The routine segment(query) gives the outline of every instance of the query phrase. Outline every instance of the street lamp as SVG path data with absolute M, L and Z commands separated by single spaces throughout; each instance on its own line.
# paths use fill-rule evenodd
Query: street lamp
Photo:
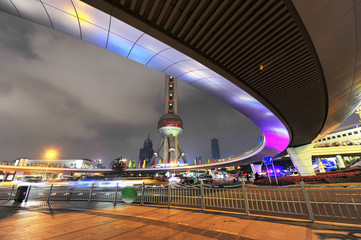
M 46 178 L 48 167 L 49 169 L 50 161 L 55 155 L 55 152 L 53 151 L 48 151 L 47 153 L 48 159 L 49 157 L 48 163 L 45 174 L 45 176 Z M 49 178 L 46 180 L 49 181 Z

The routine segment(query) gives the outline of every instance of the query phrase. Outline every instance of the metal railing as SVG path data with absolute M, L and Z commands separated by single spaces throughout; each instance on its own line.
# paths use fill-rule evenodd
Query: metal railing
M 361 206 L 360 203 L 361 199 L 360 192 L 361 191 L 357 190 L 339 189 L 338 191 L 331 191 L 323 189 L 310 189 L 306 191 L 308 192 L 310 205 L 312 206 L 313 215 L 318 216 L 333 217 L 347 219 L 360 219 L 360 210 Z
M 204 212 L 208 209 L 213 210 L 225 210 L 241 212 L 248 214 L 278 214 L 305 218 L 309 218 L 311 222 L 321 218 L 344 219 L 348 219 L 360 221 L 361 209 L 361 190 L 354 188 L 345 189 L 333 188 L 306 188 L 302 181 L 300 185 L 292 188 L 274 187 L 263 187 L 247 186 L 243 183 L 240 185 L 227 188 L 217 188 L 211 185 L 202 184 L 196 185 L 158 184 L 159 185 L 135 185 L 134 187 L 137 192 L 137 197 L 135 202 L 142 204 L 153 204 L 162 205 L 170 207 L 190 207 L 202 209 Z M 28 187 L 24 201 L 91 201 L 114 202 L 114 206 L 117 202 L 122 202 L 122 187 L 114 186 L 100 187 L 95 185 L 87 186 L 37 186 L 33 185 Z M 14 186 L 10 187 L 0 187 L 0 200 L 14 200 L 16 195 L 17 189 Z

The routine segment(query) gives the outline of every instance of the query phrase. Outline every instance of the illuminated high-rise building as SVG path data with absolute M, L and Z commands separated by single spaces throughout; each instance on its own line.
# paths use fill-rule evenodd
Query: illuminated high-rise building
M 196 164 L 202 164 L 203 162 L 202 161 L 202 157 L 200 156 L 196 156 Z
M 183 123 L 181 118 L 177 115 L 178 111 L 177 106 L 177 80 L 170 76 L 166 75 L 165 80 L 165 114 L 160 118 L 158 122 L 157 127 L 162 137 L 161 141 L 154 153 L 152 161 L 154 164 L 159 158 L 161 163 L 168 164 L 178 164 L 178 161 L 182 158 L 184 163 L 187 163 L 187 159 L 178 139 L 178 135 L 182 133 L 183 127 Z M 161 156 L 160 152 L 163 146 L 163 155 Z
M 148 134 L 148 138 L 144 141 L 143 148 L 140 149 L 139 157 L 139 161 L 138 163 L 139 167 L 143 166 L 149 167 L 154 153 L 152 139 L 151 141 Z
M 214 138 L 212 140 L 211 138 L 211 143 L 212 159 L 215 159 L 213 160 L 218 159 L 220 159 L 221 158 L 220 153 L 218 139 Z

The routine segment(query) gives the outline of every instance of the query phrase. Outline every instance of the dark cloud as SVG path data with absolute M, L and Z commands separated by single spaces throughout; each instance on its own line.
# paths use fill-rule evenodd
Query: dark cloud
M 30 37 L 36 32 L 36 28 L 32 25 L 26 24 L 19 18 L 14 17 L 10 16 L 6 13 L 0 12 L 0 21 L 1 25 L 0 32 L 0 47 L 9 48 L 27 58 L 36 58 L 38 57 L 36 53 L 32 51 L 30 44 Z
M 240 153 L 249 149 L 256 145 L 257 139 L 261 134 L 258 127 L 240 113 L 211 96 L 206 93 L 200 91 L 189 85 L 180 82 L 179 93 L 180 97 L 179 102 L 179 113 L 182 117 L 185 125 L 184 133 L 180 137 L 183 143 L 185 149 L 189 149 L 190 156 L 194 156 L 199 155 L 206 159 L 210 158 L 211 145 L 210 138 L 218 138 L 222 157 L 226 157 Z M 183 97 L 182 93 L 186 91 L 188 96 Z

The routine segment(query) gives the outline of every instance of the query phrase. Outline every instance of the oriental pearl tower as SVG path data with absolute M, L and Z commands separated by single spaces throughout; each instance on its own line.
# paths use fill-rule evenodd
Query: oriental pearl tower
M 183 127 L 183 123 L 181 118 L 177 114 L 177 83 L 176 79 L 171 76 L 166 75 L 165 80 L 165 114 L 160 118 L 158 122 L 157 127 L 162 137 L 161 141 L 153 155 L 152 162 L 155 166 L 157 163 L 157 159 L 160 158 L 160 163 L 167 164 L 177 165 L 180 158 L 182 158 L 184 163 L 187 163 L 187 159 L 183 150 L 179 142 L 178 135 L 182 133 Z M 160 152 L 163 146 L 163 156 L 161 156 Z

